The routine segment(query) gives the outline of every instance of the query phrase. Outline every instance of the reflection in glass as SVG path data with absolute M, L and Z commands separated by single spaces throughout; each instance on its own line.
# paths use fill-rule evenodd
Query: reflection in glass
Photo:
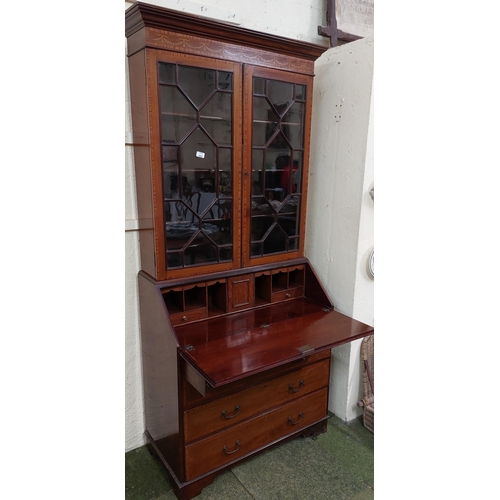
M 200 115 L 201 123 L 216 144 L 221 145 L 231 145 L 232 129 L 231 117 L 232 113 L 232 95 L 228 93 L 217 92 L 201 110 Z
M 219 71 L 218 76 L 218 88 L 222 90 L 227 90 L 231 91 L 232 89 L 232 73 L 227 72 Z
M 186 98 L 177 88 L 169 86 L 160 86 L 160 102 L 162 133 L 162 141 L 173 143 L 180 143 L 188 133 L 196 124 L 196 111 Z
M 303 164 L 306 86 L 271 79 L 253 78 L 253 121 L 251 195 L 251 230 L 250 255 L 254 257 L 297 250 L 299 246 L 299 230 Z
M 175 65 L 173 64 L 166 64 L 164 63 L 159 65 L 159 82 L 165 84 L 175 84 Z
M 232 199 L 233 169 L 232 119 L 233 111 L 233 73 L 178 65 L 159 63 L 158 70 L 162 141 L 163 187 L 165 227 L 166 259 L 168 268 L 179 268 L 233 260 L 233 237 L 232 233 L 233 207 Z
M 212 93 L 215 89 L 215 71 L 198 68 L 183 66 L 179 65 L 178 68 L 179 82 L 179 86 L 198 109 L 203 103 Z

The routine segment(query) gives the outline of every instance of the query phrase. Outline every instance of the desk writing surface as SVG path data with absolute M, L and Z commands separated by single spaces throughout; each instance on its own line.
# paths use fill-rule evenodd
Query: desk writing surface
M 310 354 L 367 336 L 373 333 L 373 328 L 333 310 L 326 310 L 321 306 L 305 298 L 298 299 L 178 327 L 175 329 L 181 349 L 181 356 L 200 372 L 212 387 L 220 386 L 273 367 L 304 357 L 299 348 L 306 346 L 311 349 L 305 354 Z

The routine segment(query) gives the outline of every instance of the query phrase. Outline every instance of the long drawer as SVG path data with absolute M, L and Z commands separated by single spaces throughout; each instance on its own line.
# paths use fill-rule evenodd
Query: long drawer
M 315 363 L 252 387 L 219 399 L 185 412 L 184 417 L 184 438 L 188 443 L 251 417 L 269 409 L 312 392 L 328 385 L 329 377 L 329 359 Z
M 185 451 L 186 481 L 190 480 L 248 454 L 294 432 L 310 425 L 326 416 L 328 388 L 323 388 L 295 400 L 266 413 L 231 427 L 207 438 L 186 446 Z

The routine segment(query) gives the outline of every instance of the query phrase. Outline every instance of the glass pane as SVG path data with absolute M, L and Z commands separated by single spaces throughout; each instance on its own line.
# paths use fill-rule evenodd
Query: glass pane
M 293 156 L 293 170 L 294 170 L 293 174 L 292 183 L 293 187 L 292 192 L 297 193 L 302 192 L 302 182 L 303 160 L 303 151 L 294 151 Z
M 264 170 L 264 151 L 262 150 L 253 149 L 252 156 L 252 195 L 260 195 L 263 193 L 264 187 L 262 183 L 263 179 L 262 173 Z
M 232 90 L 232 73 L 227 72 L 219 71 L 218 76 L 218 88 L 222 90 L 226 90 L 228 91 Z
M 263 247 L 262 243 L 252 243 L 251 246 L 251 256 L 253 257 L 262 256 L 263 248 L 262 250 Z
M 295 102 L 290 109 L 284 116 L 282 128 L 283 132 L 294 149 L 295 148 L 303 148 L 303 141 L 304 129 L 303 131 L 304 118 L 305 104 Z
M 223 196 L 230 196 L 232 193 L 232 149 L 224 149 L 220 148 L 218 151 L 218 158 L 219 180 L 219 194 Z
M 166 223 L 167 243 L 167 251 L 179 251 L 185 248 L 194 236 L 198 237 L 198 226 L 189 221 L 176 221 Z M 178 203 L 173 203 L 173 205 L 181 206 Z
M 211 94 L 215 89 L 215 71 L 206 69 L 183 66 L 178 66 L 179 80 L 179 86 L 199 109 L 202 104 Z
M 223 144 L 228 145 L 232 144 L 232 130 L 231 126 L 232 106 L 232 94 L 227 93 L 217 92 L 203 108 L 200 112 L 201 123 L 217 144 Z
M 278 221 L 279 225 L 284 232 L 289 236 L 299 236 L 298 217 L 290 215 L 285 215 L 278 217 Z
M 232 216 L 232 199 L 216 199 L 214 203 L 208 204 L 206 210 L 202 212 L 204 220 L 208 220 L 216 222 L 223 221 L 227 221 L 224 225 L 229 232 L 230 228 L 230 223 Z M 222 224 L 217 224 L 221 227 L 222 227 Z
M 263 122 L 259 122 L 253 121 L 253 131 L 252 142 L 253 146 L 265 146 L 268 140 L 269 124 Z
M 196 124 L 196 112 L 192 106 L 176 87 L 170 87 L 162 86 L 160 89 L 160 105 L 162 133 L 162 141 L 177 144 L 181 142 L 188 133 Z
M 280 252 L 285 252 L 287 249 L 287 238 L 283 231 L 278 224 L 276 224 L 265 239 L 264 244 L 264 253 L 266 254 Z
M 280 208 L 279 213 L 281 215 L 291 215 L 296 216 L 298 210 L 300 206 L 300 197 L 296 196 L 288 196 L 285 201 Z
M 266 216 L 262 217 L 252 216 L 251 237 L 251 242 L 256 242 L 262 240 L 269 229 L 274 224 L 274 217 Z M 267 209 L 271 212 L 270 208 Z
M 185 258 L 186 260 L 185 265 L 193 265 L 214 262 L 218 261 L 218 254 L 216 245 L 200 231 L 186 248 L 185 253 Z
M 274 150 L 278 154 L 291 154 L 290 145 L 286 139 L 284 134 L 280 132 L 280 133 L 275 136 L 267 148 Z
M 306 89 L 307 87 L 303 85 L 296 84 L 295 87 L 295 99 L 298 100 L 305 100 L 306 98 Z
M 181 166 L 182 172 L 187 178 L 188 190 L 203 189 L 204 191 L 206 187 L 210 182 L 213 186 L 209 190 L 214 191 L 216 160 L 216 149 L 214 145 L 207 135 L 198 127 L 185 141 L 180 147 L 182 162 Z
M 299 222 L 304 154 L 305 105 L 307 86 L 276 80 L 254 78 L 253 113 L 253 125 L 252 186 L 251 215 L 252 213 L 250 252 L 252 257 L 275 253 L 299 250 Z
M 175 84 L 175 64 L 159 63 L 159 82 L 167 84 Z
M 170 268 L 177 268 L 182 267 L 183 261 L 183 256 L 182 252 L 173 252 L 171 253 L 167 253 L 167 267 Z
M 164 212 L 167 268 L 187 267 L 207 263 L 233 260 L 232 213 L 233 159 L 232 136 L 233 76 L 231 72 L 210 70 L 159 63 L 159 88 L 163 146 L 162 151 Z M 219 148 L 216 143 L 225 146 Z
M 254 94 L 261 94 L 261 95 L 265 94 L 265 80 L 261 78 L 255 78 L 253 79 L 254 83 Z
M 269 99 L 274 106 L 283 106 L 283 104 L 292 101 L 294 97 L 294 83 L 283 82 L 274 80 L 268 80 L 268 84 L 267 95 Z
M 272 123 L 277 122 L 278 116 L 275 110 L 270 104 L 266 98 L 262 97 L 253 97 L 253 120 L 270 122 Z
M 169 198 L 178 197 L 178 146 L 166 147 L 162 147 L 163 173 L 163 198 Z
M 226 247 L 220 248 L 220 260 L 221 262 L 230 261 L 234 258 L 232 257 L 233 253 L 233 250 L 231 245 L 230 247 Z

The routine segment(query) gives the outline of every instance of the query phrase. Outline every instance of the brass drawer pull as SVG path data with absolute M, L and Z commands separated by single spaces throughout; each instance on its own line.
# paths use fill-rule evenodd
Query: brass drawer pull
M 293 386 L 293 384 L 290 384 L 289 387 L 289 391 L 293 393 L 295 393 L 299 392 L 303 388 L 305 384 L 303 380 L 302 379 L 299 383 L 299 386 L 296 390 Z
M 298 414 L 298 420 L 294 421 L 293 421 L 292 417 L 290 417 L 288 418 L 288 422 L 293 425 L 295 425 L 301 422 L 304 416 L 302 412 Z
M 223 410 L 221 414 L 222 417 L 226 419 L 231 419 L 238 415 L 240 412 L 240 405 L 236 406 L 233 413 L 231 414 L 227 414 L 226 410 Z
M 233 454 L 233 453 L 237 452 L 240 448 L 240 442 L 238 439 L 235 443 L 236 447 L 233 450 L 229 451 L 228 451 L 226 446 L 223 447 L 223 452 L 227 455 Z

